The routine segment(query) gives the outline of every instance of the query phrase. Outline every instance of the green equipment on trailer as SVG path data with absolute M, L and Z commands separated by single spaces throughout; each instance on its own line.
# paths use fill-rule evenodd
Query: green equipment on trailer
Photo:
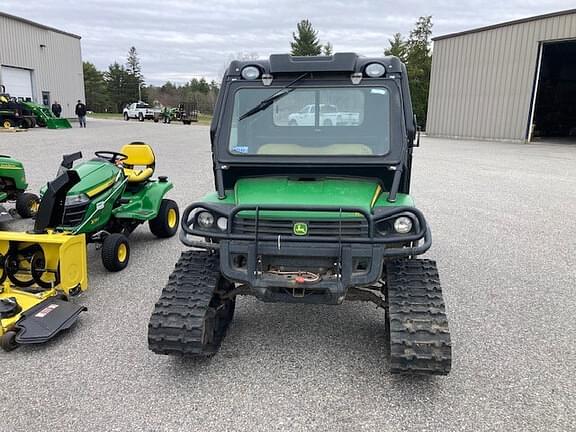
M 5 155 L 0 155 L 0 203 L 11 201 L 15 201 L 15 208 L 8 210 L 0 204 L 0 222 L 4 222 L 12 220 L 14 213 L 18 213 L 23 218 L 30 218 L 36 215 L 39 203 L 39 198 L 35 194 L 26 192 L 28 186 L 23 165 L 20 161 Z
M 217 352 L 232 320 L 237 295 L 251 295 L 263 301 L 305 304 L 340 304 L 345 300 L 369 301 L 381 308 L 389 342 L 390 368 L 393 373 L 424 374 L 447 374 L 451 367 L 451 341 L 438 272 L 434 260 L 416 258 L 431 248 L 431 232 L 423 213 L 415 208 L 410 193 L 413 148 L 419 144 L 405 65 L 396 57 L 366 58 L 349 52 L 328 56 L 294 57 L 287 55 L 271 55 L 269 60 L 233 61 L 224 76 L 211 126 L 215 191 L 185 209 L 182 217 L 180 238 L 191 250 L 184 252 L 153 310 L 148 329 L 149 349 L 160 354 L 210 356 Z
M 155 168 L 155 156 L 151 146 L 141 142 L 134 142 L 123 146 L 120 152 L 108 151 L 95 151 L 96 158 L 72 165 L 83 156 L 80 152 L 64 156 L 59 173 L 72 169 L 79 175 L 79 181 L 66 193 L 63 217 L 58 221 L 56 231 L 74 234 L 86 234 L 86 243 L 95 243 L 101 246 L 103 266 L 110 271 L 121 271 L 128 265 L 130 254 L 128 237 L 141 223 L 148 222 L 150 230 L 156 237 L 163 238 L 172 237 L 177 231 L 180 212 L 176 203 L 164 197 L 174 186 L 165 176 L 160 176 L 156 179 L 152 178 Z M 37 219 L 47 218 L 46 226 L 54 226 L 51 213 L 44 215 L 40 207 Z M 42 197 L 47 189 L 46 185 L 41 191 Z
M 36 118 L 36 124 L 41 127 L 46 127 L 49 129 L 64 129 L 72 127 L 68 119 L 64 118 L 57 118 L 52 112 L 49 107 L 39 104 L 32 102 L 28 102 L 24 101 L 20 103 Z

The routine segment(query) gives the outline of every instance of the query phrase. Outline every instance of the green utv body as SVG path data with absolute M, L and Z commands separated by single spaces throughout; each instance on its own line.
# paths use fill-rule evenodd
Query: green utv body
M 37 210 L 39 201 L 38 197 L 34 194 L 26 192 L 28 186 L 23 165 L 20 161 L 5 155 L 0 155 L 0 204 L 8 201 L 15 201 L 15 209 L 8 210 L 0 205 L 0 222 L 4 222 L 12 220 L 14 212 L 18 213 L 22 218 L 29 218 L 34 216 Z
M 249 294 L 263 301 L 337 305 L 346 300 L 370 301 L 381 307 L 389 342 L 390 370 L 395 373 L 447 374 L 451 367 L 451 342 L 436 262 L 417 258 L 431 247 L 431 230 L 409 194 L 413 148 L 418 145 L 416 122 L 412 110 L 406 67 L 397 57 L 365 58 L 349 53 L 307 58 L 273 54 L 268 60 L 233 61 L 223 79 L 211 127 L 215 190 L 187 208 L 183 214 L 180 238 L 191 250 L 183 253 L 151 316 L 148 335 L 149 347 L 155 353 L 202 356 L 216 353 L 232 320 L 237 296 Z
M 130 250 L 127 237 L 141 224 L 147 221 L 153 234 L 161 238 L 176 234 L 179 217 L 178 207 L 174 201 L 165 198 L 166 193 L 174 187 L 167 177 L 152 178 L 155 160 L 152 150 L 146 143 L 131 143 L 123 147 L 121 152 L 96 152 L 96 158 L 73 165 L 74 161 L 82 157 L 81 153 L 65 155 L 60 171 L 73 169 L 81 180 L 67 192 L 63 217 L 56 230 L 85 234 L 88 243 L 97 243 L 102 245 L 102 262 L 109 271 L 118 271 L 124 269 L 128 263 Z M 40 192 L 43 195 L 45 188 Z

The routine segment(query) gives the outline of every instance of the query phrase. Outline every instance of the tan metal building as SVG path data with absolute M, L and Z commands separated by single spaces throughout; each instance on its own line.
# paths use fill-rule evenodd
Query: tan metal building
M 13 97 L 28 99 L 50 106 L 54 101 L 58 101 L 63 108 L 62 117 L 74 117 L 74 108 L 78 99 L 85 101 L 83 71 L 81 52 L 80 36 L 46 26 L 21 18 L 0 12 L 0 84 L 4 84 L 8 93 Z
M 536 137 L 559 137 L 576 136 L 576 9 L 573 9 L 499 24 L 434 38 L 431 80 L 426 130 L 429 135 L 436 136 L 499 140 L 528 141 Z

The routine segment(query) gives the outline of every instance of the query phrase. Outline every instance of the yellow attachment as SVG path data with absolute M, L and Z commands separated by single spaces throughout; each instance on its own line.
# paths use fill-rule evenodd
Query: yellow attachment
M 177 214 L 175 210 L 176 209 L 171 208 L 168 212 L 167 222 L 169 227 L 172 228 L 173 228 L 176 226 L 177 222 Z
M 319 147 L 310 147 L 297 144 L 263 144 L 258 150 L 258 154 L 265 155 L 291 155 L 295 156 L 304 155 L 373 155 L 372 149 L 366 145 L 362 144 L 335 144 Z
M 0 337 L 11 329 L 21 317 L 22 313 L 30 309 L 48 298 L 57 294 L 56 289 L 50 289 L 37 293 L 32 293 L 16 289 L 10 286 L 9 282 L 5 281 L 1 291 L 0 292 L 0 299 L 10 298 L 14 298 L 22 309 L 20 313 L 18 313 L 13 316 L 8 318 L 0 319 Z
M 56 271 L 59 275 L 59 283 L 55 288 L 67 294 L 72 290 L 80 289 L 85 290 L 88 284 L 87 269 L 87 258 L 86 243 L 84 234 L 74 235 L 66 233 L 49 232 L 45 234 L 33 234 L 22 232 L 0 232 L 0 253 L 5 257 L 10 250 L 22 251 L 31 246 L 38 245 L 44 254 L 45 268 L 50 271 L 43 273 L 42 281 L 49 283 L 56 281 Z M 30 267 L 30 263 L 24 262 L 20 265 L 24 270 L 20 280 L 30 280 L 32 276 L 25 274 Z M 4 284 L 10 282 L 7 277 Z
M 151 177 L 154 171 L 155 163 L 155 155 L 150 145 L 142 143 L 131 143 L 123 146 L 120 152 L 126 155 L 128 158 L 122 161 L 125 166 L 124 171 L 129 183 L 136 183 L 144 181 Z M 141 167 L 141 169 L 137 169 L 136 167 Z

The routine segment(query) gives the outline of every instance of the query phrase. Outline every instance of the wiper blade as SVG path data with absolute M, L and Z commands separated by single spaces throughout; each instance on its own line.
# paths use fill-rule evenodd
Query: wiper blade
M 239 117 L 239 121 L 240 121 L 257 113 L 266 109 L 270 106 L 277 100 L 285 96 L 295 89 L 290 87 L 292 86 L 306 77 L 310 72 L 306 72 L 288 84 L 277 92 L 267 98 L 263 99 L 259 104 L 249 110 Z

